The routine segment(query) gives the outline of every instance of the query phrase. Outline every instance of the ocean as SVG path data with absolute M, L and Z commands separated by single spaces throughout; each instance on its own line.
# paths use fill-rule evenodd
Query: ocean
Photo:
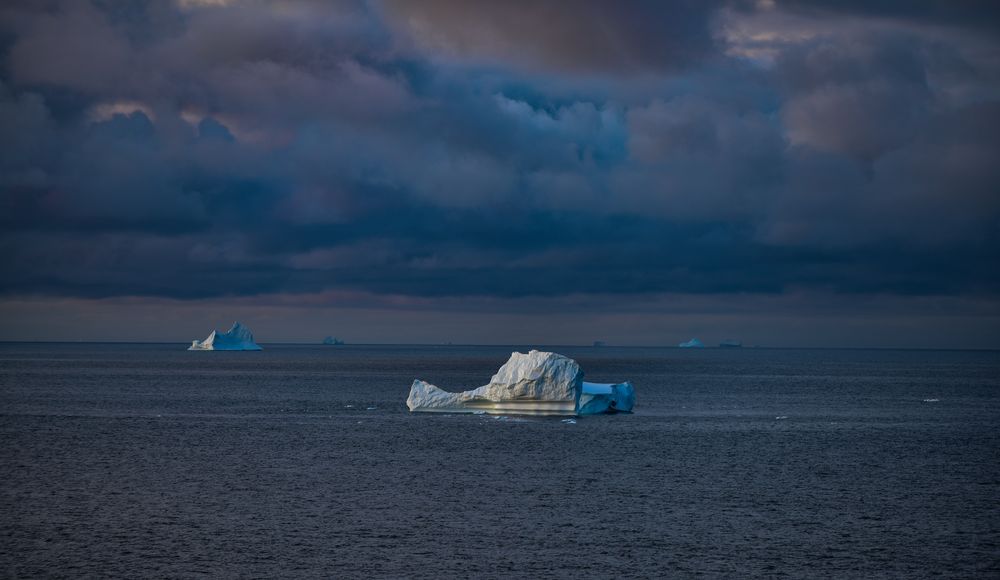
M 664 577 L 995 578 L 1000 576 L 1000 351 L 958 351 L 620 348 L 549 347 L 576 359 L 593 382 L 632 381 L 637 393 L 636 413 L 577 419 L 409 414 L 404 403 L 414 377 L 454 390 L 483 385 L 517 347 L 264 345 L 263 352 L 188 352 L 182 344 L 0 344 L 0 573 L 5 577 L 226 577 L 431 578 Z

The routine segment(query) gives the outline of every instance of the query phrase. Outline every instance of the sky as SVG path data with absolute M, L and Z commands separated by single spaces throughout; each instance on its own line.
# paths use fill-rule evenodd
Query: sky
M 673 345 L 696 336 L 708 345 L 729 338 L 760 346 L 1000 348 L 1000 4 L 992 1 L 507 1 L 6 0 L 0 7 L 0 340 L 189 341 L 240 319 L 263 342 L 317 342 L 329 334 L 356 343 L 574 344 Z

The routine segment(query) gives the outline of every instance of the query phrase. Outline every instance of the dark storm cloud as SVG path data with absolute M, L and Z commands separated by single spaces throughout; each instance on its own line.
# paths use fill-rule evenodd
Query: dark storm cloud
M 958 2 L 952 2 L 941 0 L 909 1 L 903 0 L 844 0 L 832 2 L 828 0 L 786 0 L 779 3 L 782 8 L 792 11 L 798 11 L 814 17 L 821 17 L 831 14 L 881 18 L 938 25 L 944 25 L 992 30 L 1000 29 L 1000 5 L 991 0 L 966 0 Z
M 579 0 L 570 5 L 555 0 L 472 3 L 459 0 L 435 0 L 419 3 L 389 0 L 382 3 L 391 23 L 406 31 L 417 45 L 446 56 L 474 57 L 489 62 L 512 61 L 526 67 L 578 72 L 615 73 L 660 70 L 687 66 L 710 53 L 712 43 L 709 21 L 719 2 L 684 0 L 669 3 L 642 0 L 625 5 L 594 0 Z
M 530 3 L 80 2 L 10 3 L 0 9 L 0 266 L 4 293 L 96 297 L 128 295 L 180 297 L 312 293 L 335 289 L 425 297 L 744 292 L 778 293 L 794 287 L 849 293 L 997 294 L 1000 211 L 1000 78 L 995 41 L 954 33 L 971 22 L 962 10 L 928 33 L 926 9 L 879 11 L 762 3 L 572 3 Z

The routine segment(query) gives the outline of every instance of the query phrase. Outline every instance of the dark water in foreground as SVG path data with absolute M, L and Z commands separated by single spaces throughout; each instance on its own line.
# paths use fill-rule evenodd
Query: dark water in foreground
M 483 416 L 410 415 L 403 404 L 414 376 L 454 389 L 481 385 L 506 358 L 512 348 L 275 346 L 259 353 L 188 353 L 182 345 L 56 345 L 0 344 L 0 574 L 6 577 L 189 577 L 199 575 L 255 577 L 613 577 L 762 576 L 785 577 L 998 577 L 1000 568 L 1000 352 L 556 348 L 579 361 L 592 381 L 632 380 L 639 398 L 635 415 L 584 418 L 571 425 L 556 419 L 506 420 Z

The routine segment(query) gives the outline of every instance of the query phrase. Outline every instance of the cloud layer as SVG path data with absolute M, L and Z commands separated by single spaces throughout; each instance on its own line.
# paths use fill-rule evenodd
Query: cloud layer
M 990 3 L 944 3 L 901 9 L 899 3 L 743 2 L 556 3 L 221 1 L 146 2 L 104 1 L 7 2 L 0 12 L 0 290 L 4 295 L 91 298 L 141 296 L 177 299 L 349 292 L 422 299 L 599 296 L 766 294 L 811 291 L 841 295 L 972 296 L 995 301 L 1000 286 L 1000 44 L 996 40 L 997 16 Z

